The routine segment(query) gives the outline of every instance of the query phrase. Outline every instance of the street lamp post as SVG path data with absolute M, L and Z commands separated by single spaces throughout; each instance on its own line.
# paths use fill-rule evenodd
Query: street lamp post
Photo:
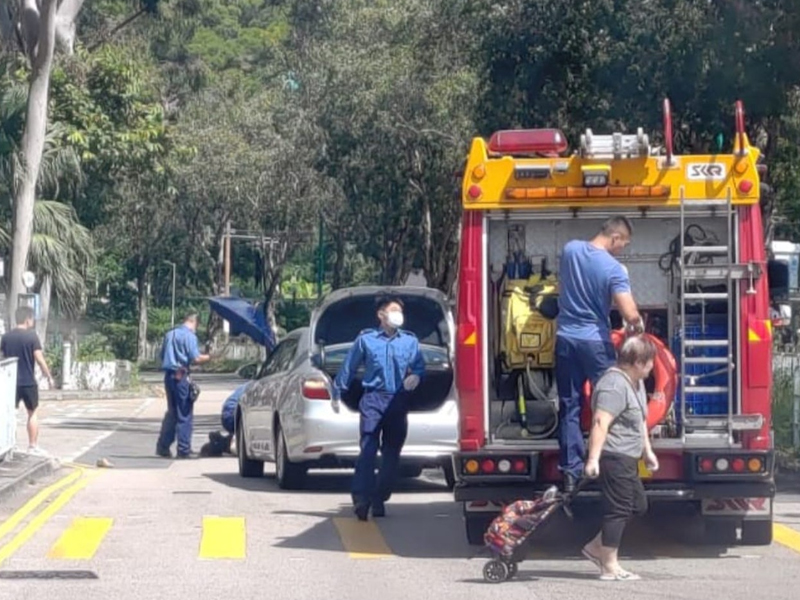
M 176 292 L 176 263 L 172 262 L 173 261 L 164 260 L 164 262 L 172 267 L 172 291 L 171 314 L 171 327 L 175 327 L 175 314 Z

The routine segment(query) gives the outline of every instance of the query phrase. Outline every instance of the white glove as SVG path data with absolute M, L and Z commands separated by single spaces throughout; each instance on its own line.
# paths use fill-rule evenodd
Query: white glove
M 404 389 L 408 391 L 413 391 L 418 385 L 420 381 L 420 376 L 413 374 L 407 376 L 404 380 L 403 385 Z

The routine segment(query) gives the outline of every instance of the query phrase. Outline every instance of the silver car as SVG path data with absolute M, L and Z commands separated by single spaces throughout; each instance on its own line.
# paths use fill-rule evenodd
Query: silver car
M 442 467 L 449 487 L 454 484 L 451 456 L 457 449 L 458 413 L 453 377 L 454 323 L 446 296 L 436 289 L 411 287 L 358 287 L 337 290 L 326 296 L 312 314 L 309 326 L 290 332 L 273 350 L 240 400 L 236 421 L 236 443 L 240 475 L 244 477 L 263 476 L 265 461 L 276 463 L 276 477 L 281 489 L 297 489 L 306 485 L 308 469 L 352 468 L 359 454 L 359 401 L 363 393 L 361 382 L 363 368 L 359 370 L 350 388 L 341 401 L 331 400 L 332 382 L 353 342 L 362 330 L 379 326 L 373 301 L 380 292 L 387 292 L 401 298 L 404 304 L 405 328 L 417 334 L 426 365 L 426 374 L 410 399 L 409 427 L 407 439 L 401 455 L 401 476 L 416 477 L 426 468 Z

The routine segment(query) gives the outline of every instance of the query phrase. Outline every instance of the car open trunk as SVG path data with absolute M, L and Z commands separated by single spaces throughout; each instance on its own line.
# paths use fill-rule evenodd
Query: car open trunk
M 438 291 L 426 288 L 394 288 L 389 290 L 392 295 L 400 298 L 404 305 L 405 322 L 403 329 L 414 333 L 419 339 L 426 366 L 425 375 L 416 390 L 409 393 L 408 401 L 411 412 L 435 411 L 444 403 L 451 391 L 453 383 L 453 372 L 450 357 L 452 320 L 442 294 Z M 328 297 L 312 318 L 314 339 L 317 349 L 315 363 L 333 379 L 338 372 L 353 342 L 362 331 L 379 326 L 375 304 L 376 296 L 386 288 L 353 288 L 335 292 Z M 355 411 L 364 392 L 361 381 L 363 376 L 363 367 L 356 372 L 352 385 L 343 397 L 343 402 Z

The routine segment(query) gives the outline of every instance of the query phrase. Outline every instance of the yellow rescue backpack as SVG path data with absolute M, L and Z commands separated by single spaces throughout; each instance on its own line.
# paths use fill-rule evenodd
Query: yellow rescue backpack
M 555 334 L 555 318 L 557 314 L 558 282 L 554 276 L 549 276 L 543 279 L 537 274 L 526 280 L 507 280 L 501 299 L 501 320 L 502 330 L 499 342 L 501 362 L 505 370 L 532 368 L 551 368 L 554 364 Z

